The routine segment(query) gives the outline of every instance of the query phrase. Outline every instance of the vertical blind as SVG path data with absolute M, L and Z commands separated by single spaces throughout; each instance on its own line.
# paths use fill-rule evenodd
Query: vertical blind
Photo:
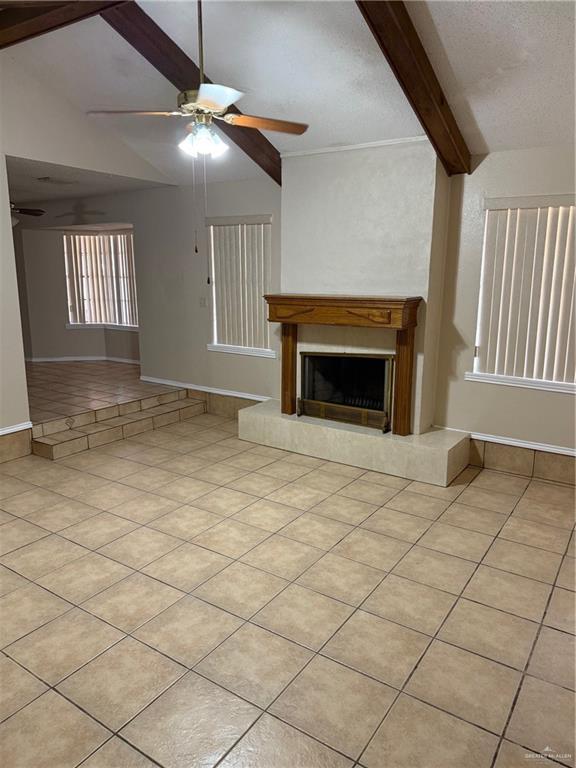
M 575 382 L 575 359 L 576 337 L 574 225 L 575 205 L 542 206 L 538 207 L 501 208 L 486 211 L 475 363 L 475 372 L 558 382 Z
M 215 344 L 256 349 L 269 349 L 269 330 L 266 318 L 266 304 L 263 296 L 269 290 L 271 265 L 271 224 L 269 220 L 255 221 L 251 217 L 250 221 L 227 223 L 208 223 L 213 309 L 213 335 Z
M 80 234 L 64 234 L 64 246 L 69 314 L 69 321 L 73 324 L 109 324 L 131 326 L 138 326 L 133 246 L 133 237 L 131 232 L 116 233 Z

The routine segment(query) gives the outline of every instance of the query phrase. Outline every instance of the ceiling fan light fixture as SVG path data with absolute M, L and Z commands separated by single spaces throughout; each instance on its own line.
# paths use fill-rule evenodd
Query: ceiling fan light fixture
M 196 158 L 200 155 L 206 155 L 215 158 L 220 157 L 228 150 L 228 146 L 219 136 L 210 125 L 198 123 L 191 128 L 189 133 L 183 141 L 178 145 L 181 150 L 192 157 Z

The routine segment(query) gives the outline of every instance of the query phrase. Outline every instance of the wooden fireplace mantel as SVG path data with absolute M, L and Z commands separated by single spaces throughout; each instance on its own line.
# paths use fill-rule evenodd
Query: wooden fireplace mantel
M 414 329 L 417 324 L 417 311 L 422 297 L 390 297 L 310 295 L 302 294 L 277 294 L 264 296 L 269 308 L 268 321 L 282 323 L 282 380 L 281 407 L 282 413 L 291 414 L 296 412 L 296 384 L 298 324 L 309 324 L 383 328 L 396 331 L 396 348 L 392 429 L 394 434 L 407 435 L 411 433 L 411 411 L 414 356 Z

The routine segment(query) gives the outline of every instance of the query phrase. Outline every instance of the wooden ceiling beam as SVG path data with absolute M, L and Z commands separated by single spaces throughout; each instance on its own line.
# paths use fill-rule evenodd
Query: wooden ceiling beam
M 195 63 L 136 3 L 128 2 L 104 11 L 101 15 L 123 38 L 180 91 L 198 89 L 200 81 L 199 69 Z M 281 185 L 281 159 L 278 151 L 264 135 L 257 130 L 230 125 L 219 121 L 218 128 L 223 132 L 276 182 Z M 228 112 L 242 114 L 235 106 L 230 106 Z M 205 77 L 205 82 L 212 82 L 209 78 Z
M 102 11 L 120 4 L 125 0 L 108 0 L 99 2 L 90 0 L 76 0 L 72 2 L 22 2 L 16 1 L 0 3 L 0 49 L 6 48 L 101 13 Z
M 356 0 L 357 5 L 432 144 L 448 175 L 471 172 L 471 155 L 444 94 L 404 3 L 400 0 Z

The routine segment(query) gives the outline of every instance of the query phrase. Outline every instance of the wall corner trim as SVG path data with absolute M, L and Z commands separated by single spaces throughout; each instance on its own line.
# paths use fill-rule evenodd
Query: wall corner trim
M 100 356 L 66 356 L 64 357 L 32 357 L 26 358 L 27 362 L 39 363 L 46 362 L 88 362 L 107 361 L 140 365 L 140 359 L 131 359 L 114 357 Z
M 0 427 L 0 436 L 17 432 L 29 429 L 32 429 L 32 421 L 27 421 L 22 423 L 4 427 Z
M 471 438 L 478 440 L 529 449 L 539 451 L 572 456 L 576 456 L 576 448 L 572 448 L 516 439 L 480 433 L 471 433 Z
M 466 372 L 464 375 L 464 380 L 482 383 L 524 388 L 563 393 L 576 393 L 576 383 L 570 382 L 561 382 L 510 376 L 500 374 L 496 374 L 475 372 Z
M 205 386 L 192 383 L 179 381 L 147 376 L 140 376 L 141 381 L 196 390 L 209 393 L 252 400 L 259 402 L 270 400 L 270 396 L 257 395 L 250 393 L 241 392 L 224 389 Z

